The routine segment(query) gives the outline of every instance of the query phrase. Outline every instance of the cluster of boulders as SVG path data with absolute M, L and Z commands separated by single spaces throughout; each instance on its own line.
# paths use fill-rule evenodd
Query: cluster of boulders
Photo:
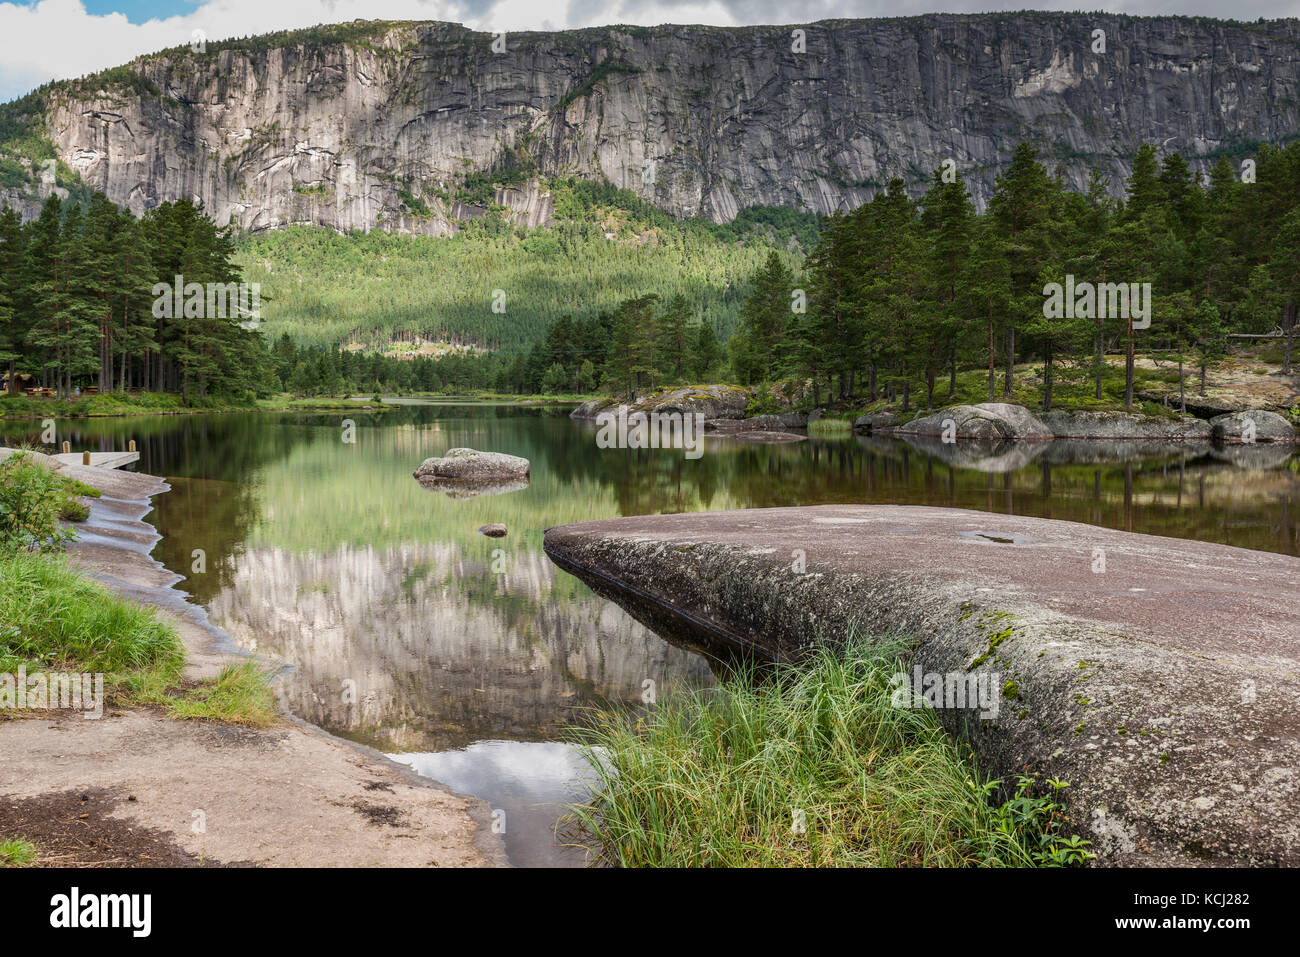
M 1297 431 L 1284 416 L 1265 410 L 1231 411 L 1207 419 L 1188 415 L 1151 416 L 1123 411 L 1054 410 L 1039 414 L 1017 404 L 995 402 L 953 406 L 908 420 L 906 416 L 887 411 L 867 413 L 854 420 L 855 430 L 869 434 L 936 437 L 944 441 L 967 440 L 983 441 L 1068 439 L 1181 441 L 1194 440 L 1249 444 L 1298 441 Z M 797 441 L 805 437 L 804 432 L 820 414 L 791 411 L 745 417 L 751 391 L 734 386 L 712 385 L 665 389 L 632 399 L 604 398 L 583 403 L 570 414 L 573 419 L 594 420 L 603 412 L 701 414 L 706 432 L 757 441 Z
M 808 413 L 791 412 L 745 417 L 751 394 L 748 389 L 723 385 L 711 385 L 666 389 L 629 400 L 617 398 L 598 399 L 582 403 L 570 415 L 571 419 L 595 420 L 603 413 L 638 414 L 663 414 L 702 415 L 705 432 L 756 442 L 793 442 L 805 440 L 808 436 L 790 431 L 806 429 L 811 417 Z
M 1219 415 L 1209 421 L 1191 417 L 1156 417 L 1120 411 L 1054 410 L 1036 414 L 1021 406 L 1004 403 L 983 403 L 975 405 L 957 405 L 904 422 L 897 413 L 879 412 L 861 416 L 853 423 L 858 432 L 926 436 L 936 436 L 946 441 L 963 440 L 1034 440 L 1060 438 L 1081 439 L 1213 440 L 1221 443 L 1296 442 L 1300 436 L 1284 416 L 1265 410 L 1246 410 Z

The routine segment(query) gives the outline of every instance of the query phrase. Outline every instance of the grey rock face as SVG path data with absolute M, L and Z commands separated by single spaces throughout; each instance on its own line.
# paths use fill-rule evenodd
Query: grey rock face
M 74 83 L 44 93 L 43 121 L 59 157 L 96 188 L 137 212 L 167 200 L 199 198 L 218 221 L 257 231 L 296 223 L 445 235 L 484 211 L 456 199 L 465 173 L 502 170 L 526 152 L 540 173 L 608 180 L 677 215 L 729 221 L 746 205 L 785 205 L 826 213 L 863 204 L 897 174 L 919 192 L 942 161 L 953 159 L 982 208 L 1017 142 L 1031 140 L 1077 190 L 1095 166 L 1119 194 L 1138 141 L 1181 151 L 1205 172 L 1207 154 L 1233 141 L 1277 141 L 1300 132 L 1300 20 L 1256 24 L 1098 14 L 1016 13 L 823 22 L 805 25 L 807 53 L 792 53 L 790 27 L 615 26 L 568 32 L 509 34 L 505 53 L 492 53 L 492 36 L 439 22 L 384 24 L 362 39 L 229 42 L 201 55 L 174 49 L 130 64 L 154 93 Z M 536 180 L 515 178 L 516 188 L 497 188 L 494 198 L 516 223 L 541 224 L 552 215 L 552 198 Z M 1107 31 L 1107 53 L 1091 52 L 1093 29 Z
M 1247 410 L 1218 416 L 1212 419 L 1209 424 L 1213 438 L 1217 441 L 1228 442 L 1258 442 L 1265 443 L 1280 442 L 1291 443 L 1297 440 L 1297 430 L 1282 416 L 1273 412 L 1262 410 Z
M 1056 436 L 1064 438 L 1143 439 L 1181 440 L 1194 439 L 1204 440 L 1210 438 L 1210 424 L 1203 420 L 1189 417 L 1178 419 L 1154 418 L 1139 414 L 1113 411 L 1089 411 L 1053 410 L 1042 415 L 1042 419 Z
M 895 429 L 898 434 L 941 436 L 950 428 L 955 429 L 955 438 L 988 440 L 1005 439 L 1049 439 L 1053 437 L 1052 431 L 1024 407 L 1005 403 L 983 403 L 975 405 L 958 405 L 941 410 L 935 414 L 918 418 Z
M 528 479 L 530 470 L 529 459 L 501 453 L 487 452 L 463 448 L 450 449 L 444 457 L 432 457 L 423 461 L 413 474 L 419 480 L 496 481 Z

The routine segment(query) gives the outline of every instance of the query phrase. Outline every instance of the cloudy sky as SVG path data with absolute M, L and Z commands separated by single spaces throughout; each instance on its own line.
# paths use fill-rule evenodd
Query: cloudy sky
M 980 12 L 1017 9 L 1072 10 L 1087 8 L 1136 14 L 1190 14 L 1248 19 L 1300 16 L 1300 0 L 1082 0 L 706 0 L 155 0 L 13 0 L 0 3 L 0 102 L 11 99 L 48 80 L 78 76 L 122 63 L 140 54 L 189 42 L 194 30 L 201 29 L 210 40 L 355 19 L 434 19 L 460 22 L 477 29 L 496 31 L 554 29 L 622 23 L 634 24 L 689 23 L 723 25 L 804 23 L 824 18 L 894 16 L 932 12 Z

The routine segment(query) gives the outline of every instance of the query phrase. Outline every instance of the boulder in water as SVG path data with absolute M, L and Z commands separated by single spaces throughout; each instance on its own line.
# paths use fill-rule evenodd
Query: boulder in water
M 423 461 L 413 474 L 416 479 L 423 481 L 436 480 L 495 481 L 527 479 L 530 473 L 530 463 L 528 459 L 503 453 L 487 452 L 464 448 L 450 449 L 443 457 L 432 457 Z
M 897 427 L 895 431 L 902 434 L 934 435 L 942 437 L 951 427 L 953 437 L 959 439 L 1050 439 L 1055 436 L 1047 426 L 1024 407 L 1005 403 L 982 403 L 975 405 L 956 405 Z
M 1254 409 L 1223 414 L 1210 420 L 1211 435 L 1216 441 L 1232 443 L 1263 443 L 1280 442 L 1291 443 L 1297 441 L 1297 432 L 1286 418 L 1271 411 Z

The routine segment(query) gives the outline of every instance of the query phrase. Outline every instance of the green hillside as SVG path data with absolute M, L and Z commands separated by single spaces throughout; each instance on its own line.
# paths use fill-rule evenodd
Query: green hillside
M 344 236 L 321 227 L 295 227 L 241 238 L 237 258 L 247 281 L 262 283 L 264 332 L 273 339 L 285 332 L 302 345 L 359 343 L 372 348 L 410 334 L 516 353 L 540 337 L 552 321 L 565 314 L 580 318 L 610 309 L 629 297 L 656 293 L 665 300 L 680 292 L 724 339 L 734 329 L 749 279 L 775 247 L 795 265 L 818 237 L 819 217 L 786 209 L 754 208 L 724 226 L 697 219 L 680 221 L 642 202 L 629 191 L 587 181 L 565 180 L 552 183 L 557 217 L 549 227 L 530 229 L 508 225 L 498 207 L 450 238 L 420 237 L 377 231 Z M 493 310 L 497 290 L 504 292 L 504 311 Z

